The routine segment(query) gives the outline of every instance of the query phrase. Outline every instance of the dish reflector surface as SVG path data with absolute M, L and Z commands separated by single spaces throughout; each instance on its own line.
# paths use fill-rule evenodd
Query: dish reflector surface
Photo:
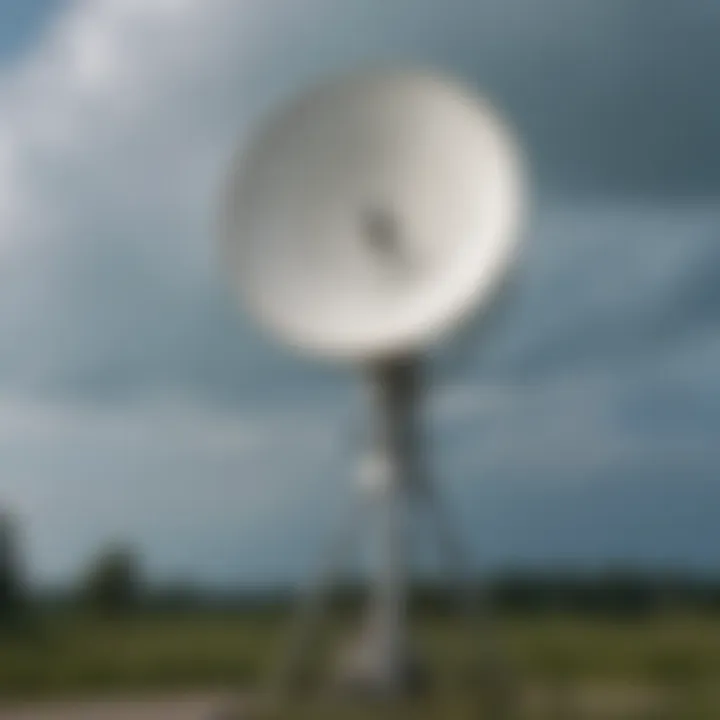
M 235 284 L 254 315 L 285 342 L 312 354 L 339 359 L 361 360 L 412 353 L 430 344 L 472 312 L 487 306 L 514 255 L 523 195 L 521 164 L 515 141 L 491 106 L 454 82 L 425 73 L 400 71 L 353 76 L 316 87 L 290 102 L 262 124 L 232 171 L 224 207 L 226 259 Z

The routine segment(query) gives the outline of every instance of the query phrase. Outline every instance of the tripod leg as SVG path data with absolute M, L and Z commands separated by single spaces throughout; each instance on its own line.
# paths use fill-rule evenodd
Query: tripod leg
M 503 697 L 510 690 L 511 676 L 508 666 L 497 639 L 486 585 L 478 582 L 474 575 L 471 561 L 456 531 L 455 526 L 442 499 L 433 487 L 426 485 L 419 497 L 430 520 L 440 549 L 442 559 L 450 569 L 455 597 L 464 620 L 468 624 L 469 636 L 473 643 L 477 640 L 481 653 L 480 660 L 482 677 L 487 689 L 491 690 L 497 702 L 493 711 L 497 716 L 508 712 L 507 699 Z
M 276 698 L 285 697 L 301 672 L 303 662 L 311 647 L 319 627 L 328 593 L 350 550 L 364 519 L 360 508 L 354 502 L 346 519 L 340 524 L 339 531 L 335 533 L 325 562 L 311 584 L 305 590 L 291 630 L 289 644 L 283 656 L 280 666 L 272 676 L 271 697 Z

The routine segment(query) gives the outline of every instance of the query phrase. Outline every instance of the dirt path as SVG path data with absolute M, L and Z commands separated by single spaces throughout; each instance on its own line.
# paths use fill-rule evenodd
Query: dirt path
M 59 702 L 37 703 L 12 707 L 0 707 L 0 720 L 212 720 L 220 710 L 228 706 L 230 699 L 227 695 L 213 695 L 177 697 L 165 699 L 147 700 L 129 700 L 125 699 L 84 702 Z

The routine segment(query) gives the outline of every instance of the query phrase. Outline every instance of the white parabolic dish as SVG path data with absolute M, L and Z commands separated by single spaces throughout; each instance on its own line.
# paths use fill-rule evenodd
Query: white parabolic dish
M 490 104 L 453 81 L 426 72 L 394 71 L 359 74 L 320 85 L 289 102 L 260 126 L 233 167 L 223 207 L 225 257 L 235 285 L 252 313 L 281 340 L 306 353 L 334 359 L 369 360 L 412 353 L 431 345 L 463 319 L 486 309 L 514 259 L 523 207 L 524 186 L 521 157 L 511 133 Z

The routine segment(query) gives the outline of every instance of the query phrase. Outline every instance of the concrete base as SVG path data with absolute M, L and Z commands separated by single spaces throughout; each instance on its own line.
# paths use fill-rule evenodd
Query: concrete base
M 404 698 L 421 694 L 429 685 L 428 670 L 415 653 L 407 650 L 398 657 L 393 657 L 388 653 L 382 638 L 364 637 L 341 653 L 333 679 L 333 688 L 340 693 L 354 697 L 371 699 Z

